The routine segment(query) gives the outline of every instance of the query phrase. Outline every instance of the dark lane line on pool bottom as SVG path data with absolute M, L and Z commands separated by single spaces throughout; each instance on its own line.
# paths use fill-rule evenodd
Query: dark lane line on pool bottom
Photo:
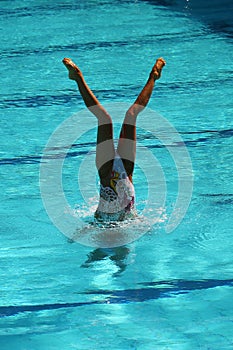
M 56 310 L 64 308 L 73 308 L 92 305 L 111 304 L 123 304 L 137 302 L 142 302 L 164 298 L 169 298 L 184 294 L 198 290 L 205 290 L 220 287 L 233 287 L 233 279 L 226 280 L 210 279 L 206 279 L 204 280 L 191 281 L 187 280 L 175 280 L 155 282 L 150 282 L 140 283 L 140 285 L 147 286 L 150 288 L 141 288 L 122 290 L 107 290 L 89 291 L 76 294 L 83 295 L 102 295 L 107 297 L 102 300 L 98 300 L 86 302 L 60 303 L 32 305 L 4 306 L 0 307 L 0 317 L 14 316 L 20 313 L 31 312 L 35 312 L 47 310 Z

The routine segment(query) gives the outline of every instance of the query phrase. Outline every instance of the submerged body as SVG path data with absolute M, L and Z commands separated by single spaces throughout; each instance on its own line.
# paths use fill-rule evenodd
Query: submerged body
M 128 219 L 134 218 L 137 214 L 135 208 L 135 192 L 133 184 L 128 177 L 126 172 L 122 160 L 117 153 L 113 163 L 113 168 L 111 173 L 110 184 L 109 186 L 104 186 L 100 183 L 100 195 L 99 204 L 97 209 L 95 213 L 95 219 L 102 222 L 117 221 L 122 221 Z

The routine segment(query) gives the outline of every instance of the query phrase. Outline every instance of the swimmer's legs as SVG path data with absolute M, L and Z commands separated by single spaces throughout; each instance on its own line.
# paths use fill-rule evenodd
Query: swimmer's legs
M 139 113 L 145 108 L 149 101 L 154 88 L 155 80 L 158 80 L 160 78 L 162 69 L 166 62 L 160 57 L 156 62 L 152 69 L 148 79 L 144 87 L 137 98 L 133 104 L 126 113 L 121 130 L 120 135 L 117 151 L 123 161 L 126 172 L 130 179 L 132 180 L 133 173 L 136 154 L 136 120 Z
M 108 176 L 112 169 L 112 166 L 115 155 L 115 152 L 113 140 L 113 131 L 112 120 L 110 116 L 98 100 L 85 81 L 82 73 L 78 67 L 68 58 L 64 58 L 63 62 L 69 72 L 69 78 L 77 83 L 80 93 L 83 99 L 85 104 L 90 111 L 97 117 L 98 121 L 97 143 L 96 150 L 96 164 L 101 180 Z

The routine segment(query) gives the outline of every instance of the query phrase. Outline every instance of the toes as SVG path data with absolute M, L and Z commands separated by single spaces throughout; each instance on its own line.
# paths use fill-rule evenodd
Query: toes
M 164 59 L 160 58 L 159 58 L 156 63 L 157 70 L 158 69 L 162 69 L 163 67 L 166 63 Z
M 71 59 L 67 58 L 64 58 L 62 62 L 63 62 L 64 65 L 68 67 L 68 66 L 72 66 L 70 67 L 74 66 L 74 65 Z
M 67 58 L 64 58 L 62 61 L 65 66 L 68 66 L 68 62 L 69 63 Z

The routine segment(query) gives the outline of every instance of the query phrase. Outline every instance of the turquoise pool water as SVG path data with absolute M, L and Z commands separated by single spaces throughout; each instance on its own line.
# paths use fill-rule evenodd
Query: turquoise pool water
M 232 100 L 232 28 L 224 22 L 224 11 L 221 9 L 221 22 L 213 18 L 217 11 L 202 11 L 201 5 L 195 13 L 191 2 L 178 6 L 170 6 L 164 1 L 68 1 L 0 1 L 1 25 L 1 160 L 1 266 L 0 348 L 21 350 L 122 349 L 152 350 L 231 349 L 233 344 L 232 329 L 233 314 L 232 305 L 232 205 L 233 201 L 232 170 L 233 105 Z M 150 132 L 140 128 L 140 117 L 138 121 L 139 141 L 160 163 L 166 177 L 167 195 L 160 222 L 139 239 L 123 247 L 112 250 L 100 250 L 69 241 L 51 222 L 45 211 L 40 194 L 39 175 L 41 158 L 48 139 L 61 122 L 83 109 L 84 105 L 61 63 L 62 57 L 71 57 L 78 63 L 91 87 L 103 103 L 131 103 L 140 90 L 156 57 L 163 56 L 167 62 L 162 79 L 158 82 L 149 106 L 169 121 L 182 137 L 191 157 L 194 180 L 191 203 L 181 224 L 169 235 L 165 229 L 177 195 L 177 178 L 175 166 L 165 147 L 160 145 Z M 80 121 L 87 131 L 71 148 L 64 164 L 64 189 L 72 205 L 83 204 L 77 180 L 77 171 L 89 151 L 93 152 L 95 132 L 95 119 L 93 125 L 85 124 L 85 120 Z M 135 185 L 139 210 L 143 208 L 148 195 L 147 175 L 151 170 L 149 161 L 145 170 L 138 165 L 135 170 Z M 154 213 L 149 212 L 148 219 L 154 218 Z M 227 19 L 230 11 L 226 6 Z M 155 120 L 148 122 L 153 127 Z M 89 172 L 95 171 L 90 165 Z

